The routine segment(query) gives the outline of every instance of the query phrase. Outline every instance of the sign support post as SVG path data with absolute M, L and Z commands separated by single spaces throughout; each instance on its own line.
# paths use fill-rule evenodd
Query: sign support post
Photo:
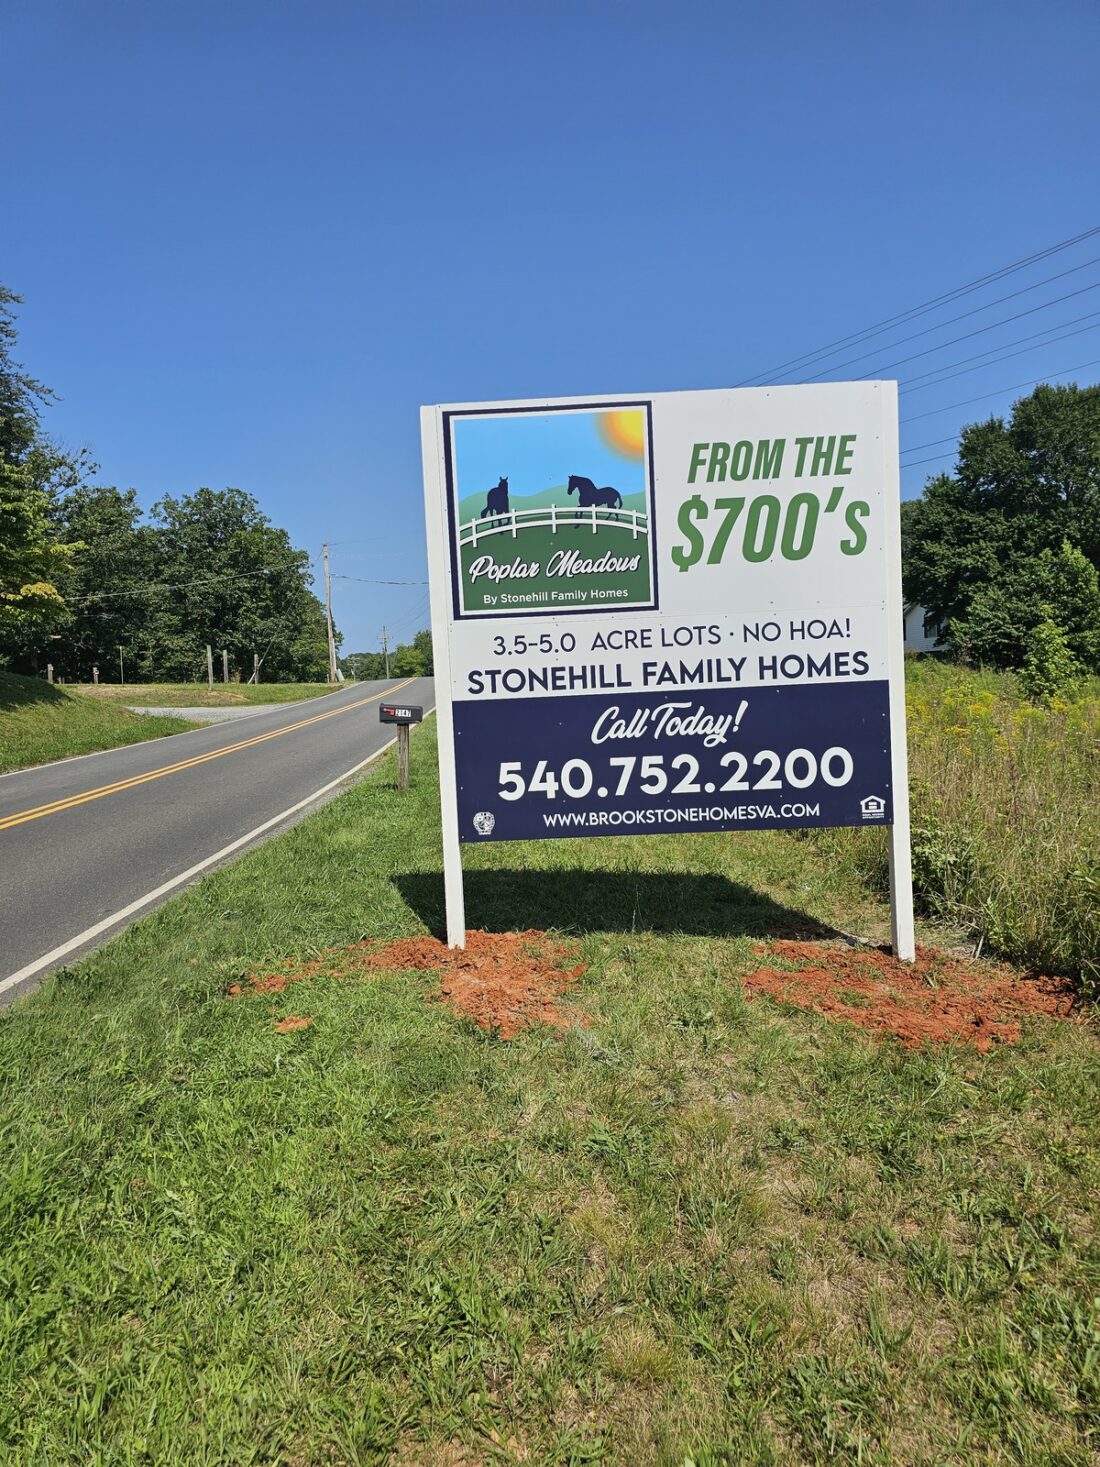
M 893 953 L 901 961 L 912 962 L 915 958 L 915 944 L 908 769 L 904 653 L 903 596 L 899 513 L 885 516 L 887 655 L 889 676 L 892 692 L 890 709 L 891 779 L 894 795 L 893 821 L 889 828 L 889 888 Z M 891 394 L 883 412 L 883 478 L 888 497 L 900 505 L 897 383 L 882 383 L 882 392 Z
M 447 945 L 452 948 L 465 948 L 465 909 L 461 850 L 458 827 L 457 790 L 449 634 L 449 568 L 447 552 L 447 526 L 444 493 L 445 474 L 439 415 L 433 407 L 421 407 L 421 425 L 430 590 L 430 601 L 441 795 L 441 814 Z

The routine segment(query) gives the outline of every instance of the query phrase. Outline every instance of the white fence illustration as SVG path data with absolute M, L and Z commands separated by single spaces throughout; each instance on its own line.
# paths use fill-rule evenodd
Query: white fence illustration
M 512 510 L 500 515 L 489 515 L 459 526 L 459 547 L 476 546 L 481 540 L 494 535 L 509 534 L 515 539 L 519 530 L 538 527 L 549 528 L 555 536 L 561 528 L 590 528 L 594 535 L 601 523 L 629 528 L 633 539 L 649 534 L 648 516 L 645 512 L 596 506 L 577 508 L 552 505 L 546 507 L 523 510 Z

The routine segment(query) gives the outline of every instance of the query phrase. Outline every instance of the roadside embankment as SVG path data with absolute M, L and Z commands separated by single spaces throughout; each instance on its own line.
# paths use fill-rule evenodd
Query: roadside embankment
M 76 691 L 48 684 L 42 680 L 0 672 L 0 773 L 181 732 L 196 725 L 176 717 L 161 717 L 132 711 L 109 702 L 91 699 Z

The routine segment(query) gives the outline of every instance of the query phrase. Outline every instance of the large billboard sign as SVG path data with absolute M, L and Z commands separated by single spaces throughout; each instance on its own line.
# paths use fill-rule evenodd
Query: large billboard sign
M 460 844 L 481 841 L 841 825 L 887 825 L 891 832 L 896 948 L 911 957 L 912 931 L 903 683 L 896 383 L 860 382 L 639 396 L 451 405 L 421 410 L 450 941 L 462 939 Z

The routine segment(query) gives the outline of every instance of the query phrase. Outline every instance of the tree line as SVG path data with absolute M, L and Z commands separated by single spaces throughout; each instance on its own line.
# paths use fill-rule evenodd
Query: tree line
M 398 644 L 388 651 L 358 652 L 348 654 L 339 660 L 340 669 L 346 677 L 362 680 L 383 678 L 387 676 L 432 676 L 434 669 L 431 631 L 425 629 L 417 632 L 411 642 Z
M 0 665 L 34 674 L 50 661 L 59 677 L 87 682 L 94 668 L 111 677 L 121 655 L 129 678 L 185 682 L 203 675 L 206 645 L 227 652 L 233 673 L 248 676 L 258 656 L 265 680 L 316 680 L 328 675 L 324 609 L 313 591 L 308 555 L 266 517 L 253 496 L 235 487 L 164 497 L 145 515 L 134 490 L 94 484 L 95 467 L 84 453 L 66 453 L 43 435 L 40 414 L 53 395 L 14 361 L 16 295 L 0 284 Z M 1100 386 L 1042 386 L 1015 403 L 1007 420 L 995 417 L 963 429 L 955 471 L 931 477 L 921 497 L 902 505 L 903 571 L 906 599 L 923 606 L 941 623 L 947 650 L 963 660 L 1000 668 L 1026 668 L 1038 650 L 1066 676 L 1100 672 Z M 425 630 L 389 652 L 390 675 L 426 675 L 432 672 L 431 637 Z M 340 662 L 346 677 L 385 677 L 387 657 L 379 651 L 351 653 Z
M 248 677 L 258 656 L 264 681 L 326 679 L 328 662 L 324 607 L 311 589 L 310 557 L 261 511 L 255 497 L 237 488 L 202 488 L 179 497 L 165 496 L 145 515 L 133 490 L 92 483 L 96 468 L 85 453 L 70 454 L 50 442 L 41 429 L 41 412 L 53 395 L 12 360 L 17 337 L 13 310 L 20 298 L 0 284 L 0 665 L 32 675 L 51 663 L 58 678 L 89 682 L 96 667 L 105 681 L 118 676 L 120 654 L 129 681 L 189 681 L 205 675 L 207 645 L 227 652 L 231 673 Z
M 1100 386 L 1043 385 L 1015 403 L 1007 420 L 997 417 L 966 427 L 960 435 L 955 472 L 931 477 L 921 497 L 902 505 L 903 575 L 907 600 L 924 606 L 940 620 L 947 649 L 961 660 L 997 668 L 1028 669 L 1040 657 L 1063 679 L 1100 670 Z

